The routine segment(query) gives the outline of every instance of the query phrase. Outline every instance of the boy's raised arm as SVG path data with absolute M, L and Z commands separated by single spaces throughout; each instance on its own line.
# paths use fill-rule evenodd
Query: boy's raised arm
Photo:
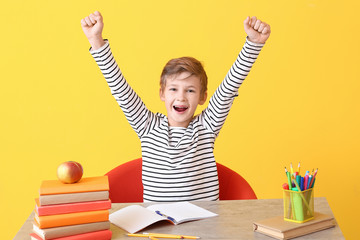
M 102 34 L 104 23 L 100 12 L 96 11 L 81 20 L 81 25 L 84 32 L 89 41 L 92 48 L 90 52 L 102 73 L 110 89 L 111 93 L 124 113 L 128 121 L 139 137 L 140 138 L 142 137 L 149 123 L 149 118 L 153 118 L 154 114 L 148 110 L 140 98 L 127 82 L 113 56 L 108 41 L 103 40 Z
M 252 18 L 248 17 L 244 20 L 244 29 L 247 35 L 249 40 L 254 43 L 264 44 L 269 37 L 271 32 L 270 25 L 258 19 L 254 16 Z
M 82 19 L 81 20 L 81 24 L 83 31 L 87 38 L 93 50 L 99 49 L 101 47 L 106 43 L 103 39 L 102 35 L 103 27 L 104 27 L 102 15 L 97 11 L 95 11 L 95 12 L 86 17 Z
M 204 121 L 207 127 L 217 135 L 222 127 L 227 117 L 233 102 L 234 98 L 238 96 L 238 90 L 250 71 L 262 48 L 267 39 L 269 38 L 271 30 L 269 25 L 254 17 L 247 17 L 244 21 L 244 29 L 247 35 L 247 39 L 235 62 L 234 63 L 226 76 L 211 98 L 208 106 L 204 113 Z

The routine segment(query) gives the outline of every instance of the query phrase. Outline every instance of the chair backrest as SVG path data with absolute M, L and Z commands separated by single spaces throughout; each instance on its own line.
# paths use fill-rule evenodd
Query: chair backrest
M 230 200 L 253 199 L 257 199 L 257 197 L 251 186 L 249 184 L 243 177 L 234 171 L 227 167 L 219 163 L 217 163 L 218 176 L 219 180 L 219 200 Z
M 142 157 L 125 163 L 118 166 L 107 173 L 109 180 L 109 197 L 113 203 L 136 202 L 143 202 L 142 170 Z M 219 197 L 220 200 L 228 200 L 251 199 L 257 199 L 254 191 L 244 178 L 234 171 L 219 163 L 217 163 L 219 182 L 219 186 L 220 190 Z
M 109 180 L 109 197 L 113 203 L 136 202 L 143 202 L 143 196 L 142 173 L 142 157 L 125 163 L 118 166 L 110 171 L 106 174 Z

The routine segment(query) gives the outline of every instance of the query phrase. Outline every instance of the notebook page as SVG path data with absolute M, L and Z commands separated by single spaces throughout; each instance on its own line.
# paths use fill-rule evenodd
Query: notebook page
M 147 208 L 155 212 L 155 211 L 159 211 L 163 214 L 173 218 L 179 223 L 187 221 L 196 220 L 212 217 L 213 217 L 218 215 L 205 209 L 188 202 L 176 202 L 178 203 L 160 204 L 155 204 L 148 207 Z
M 130 233 L 134 233 L 139 231 L 144 228 L 154 223 L 165 219 L 165 218 L 141 206 L 137 205 L 132 205 L 121 209 L 109 215 L 110 222 L 119 227 Z

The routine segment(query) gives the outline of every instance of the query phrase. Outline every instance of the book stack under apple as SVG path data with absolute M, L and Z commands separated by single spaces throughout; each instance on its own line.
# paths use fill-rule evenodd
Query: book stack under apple
M 57 240 L 110 240 L 112 235 L 110 230 L 109 213 L 111 206 L 111 202 L 109 199 L 109 185 L 107 176 L 83 178 L 78 182 L 71 184 L 65 184 L 57 180 L 47 180 L 42 182 L 39 192 L 40 196 L 36 199 L 35 214 L 33 226 L 33 233 L 30 234 L 32 240 L 46 240 L 50 239 Z

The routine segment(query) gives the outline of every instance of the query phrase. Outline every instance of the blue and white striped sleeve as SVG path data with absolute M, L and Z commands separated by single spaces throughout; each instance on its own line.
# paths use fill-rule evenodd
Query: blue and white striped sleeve
M 143 135 L 148 124 L 154 116 L 154 114 L 148 110 L 142 100 L 130 86 L 125 79 L 112 54 L 108 41 L 106 41 L 106 44 L 100 48 L 96 50 L 90 50 L 90 52 L 100 69 L 107 82 L 113 96 L 124 113 L 128 121 L 137 134 L 140 139 Z
M 204 111 L 203 115 L 203 119 L 205 126 L 217 135 L 218 135 L 227 117 L 233 102 L 234 98 L 238 96 L 238 90 L 241 85 L 250 71 L 252 66 L 257 58 L 264 44 L 259 44 L 253 43 L 248 40 L 247 39 L 236 60 L 233 64 L 226 76 L 211 98 L 208 106 Z

